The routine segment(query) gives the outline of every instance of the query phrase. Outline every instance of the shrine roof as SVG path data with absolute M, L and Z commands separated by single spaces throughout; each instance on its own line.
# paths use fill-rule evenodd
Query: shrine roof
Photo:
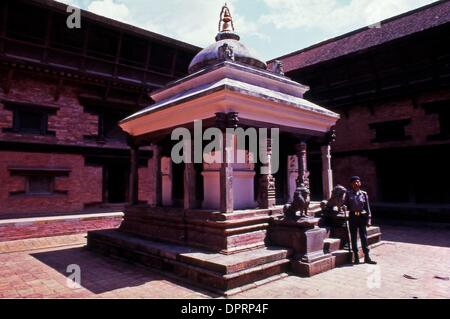
M 374 24 L 317 44 L 312 46 L 280 57 L 269 61 L 268 63 L 272 63 L 276 60 L 282 60 L 285 71 L 288 72 L 307 67 L 334 59 L 353 53 L 386 43 L 406 36 L 442 25 L 450 22 L 450 0 L 443 1 L 439 1 L 395 17 L 380 22 L 380 24 Z
M 296 108 L 329 116 L 338 119 L 340 116 L 336 113 L 317 105 L 302 98 L 286 94 L 262 87 L 227 78 L 225 78 L 215 82 L 209 83 L 180 93 L 158 102 L 134 114 L 119 123 L 125 123 L 146 115 L 195 99 L 223 90 L 227 90 L 231 92 L 236 92 L 251 97 L 255 97 L 274 102 L 292 106 Z

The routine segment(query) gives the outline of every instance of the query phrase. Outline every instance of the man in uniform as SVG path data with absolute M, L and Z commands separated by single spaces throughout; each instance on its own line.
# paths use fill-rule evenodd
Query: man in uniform
M 351 179 L 351 188 L 346 192 L 345 204 L 349 212 L 349 224 L 352 247 L 354 255 L 354 264 L 360 264 L 358 253 L 357 237 L 358 229 L 361 241 L 361 245 L 365 256 L 365 263 L 370 264 L 376 264 L 376 262 L 372 261 L 369 255 L 369 250 L 367 236 L 367 227 L 371 225 L 371 214 L 368 195 L 365 191 L 361 190 L 361 179 L 357 176 L 353 176 Z

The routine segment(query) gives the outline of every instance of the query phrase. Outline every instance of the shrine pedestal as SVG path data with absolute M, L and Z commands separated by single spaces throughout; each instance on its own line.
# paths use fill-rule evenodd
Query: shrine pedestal
M 327 236 L 327 230 L 318 227 L 319 218 L 303 218 L 297 221 L 286 219 L 273 220 L 269 234 L 269 239 L 272 244 L 292 249 L 294 256 L 291 260 L 292 271 L 297 274 L 303 276 L 311 276 L 335 268 L 335 258 L 333 255 L 324 253 L 324 241 Z
M 258 206 L 254 198 L 254 183 L 255 171 L 233 171 L 233 188 L 234 210 L 253 209 Z M 220 170 L 213 171 L 211 170 L 202 172 L 204 184 L 204 199 L 202 205 L 202 209 L 219 210 L 220 208 L 220 193 L 213 190 L 220 189 Z
M 121 231 L 144 237 L 149 239 L 201 248 L 224 254 L 232 254 L 251 249 L 265 246 L 267 231 L 271 219 L 282 214 L 282 207 L 275 207 L 271 209 L 259 209 L 236 211 L 232 213 L 225 213 L 208 210 L 186 210 L 179 208 L 168 208 L 141 206 L 135 206 L 126 208 L 124 220 L 120 228 Z
M 120 229 L 88 232 L 88 249 L 97 252 L 170 272 L 208 290 L 225 295 L 230 295 L 285 277 L 290 268 L 292 250 L 284 247 L 278 247 L 267 242 L 267 230 L 270 224 L 270 220 L 282 214 L 282 206 L 270 209 L 236 211 L 232 213 L 225 213 L 202 210 L 185 210 L 178 208 L 153 208 L 146 206 L 133 206 L 127 208 L 124 220 Z

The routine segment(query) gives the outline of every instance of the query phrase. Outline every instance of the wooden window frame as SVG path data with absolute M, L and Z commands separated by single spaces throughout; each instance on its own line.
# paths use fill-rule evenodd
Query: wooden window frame
M 5 109 L 11 111 L 13 114 L 13 120 L 12 127 L 3 129 L 3 132 L 9 132 L 28 135 L 55 136 L 55 132 L 48 129 L 48 124 L 49 116 L 55 115 L 59 109 L 59 107 L 47 105 L 35 104 L 24 102 L 5 100 L 0 101 L 5 105 Z M 20 112 L 25 112 L 39 114 L 41 118 L 40 128 L 35 130 L 29 130 L 22 128 L 20 124 L 21 119 Z
M 412 137 L 408 135 L 406 135 L 405 127 L 410 124 L 411 124 L 411 119 L 404 119 L 400 120 L 395 120 L 373 123 L 369 124 L 370 129 L 375 131 L 375 138 L 370 142 L 375 143 L 397 142 L 400 141 L 407 141 L 412 139 Z M 383 129 L 383 127 L 387 126 L 388 125 L 397 125 L 402 128 L 404 132 L 402 136 L 394 137 L 385 137 L 383 138 L 378 136 L 378 130 Z

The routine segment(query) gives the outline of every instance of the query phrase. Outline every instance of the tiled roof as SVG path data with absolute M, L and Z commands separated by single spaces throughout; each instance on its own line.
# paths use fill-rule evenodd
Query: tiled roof
M 285 71 L 287 72 L 303 68 L 350 54 L 419 32 L 428 29 L 442 25 L 450 22 L 450 0 L 444 0 L 432 4 L 383 21 L 381 23 L 381 28 L 370 27 L 366 27 L 338 37 L 331 39 L 301 50 L 289 54 L 276 59 L 283 61 Z

